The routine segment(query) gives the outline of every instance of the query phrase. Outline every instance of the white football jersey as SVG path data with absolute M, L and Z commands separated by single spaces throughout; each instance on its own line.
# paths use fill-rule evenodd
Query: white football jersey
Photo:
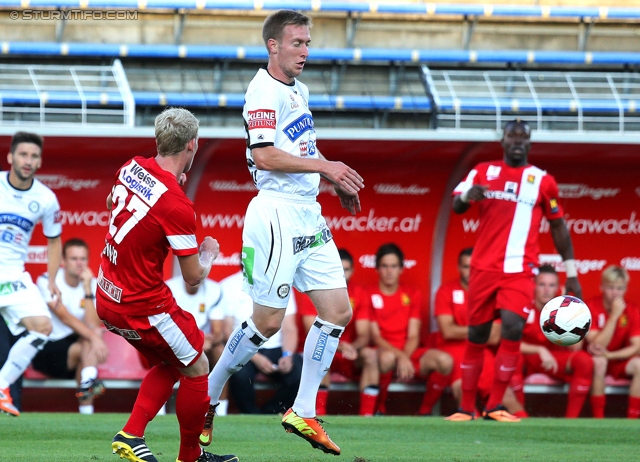
M 86 294 L 82 282 L 75 287 L 68 285 L 65 279 L 65 270 L 61 268 L 56 275 L 56 284 L 60 290 L 61 294 L 61 302 L 72 315 L 80 320 L 84 320 L 85 312 Z M 60 340 L 74 333 L 73 329 L 64 323 L 54 314 L 51 316 L 52 324 L 52 331 L 49 337 L 50 342 Z M 38 277 L 36 283 L 45 301 L 49 303 L 52 299 L 48 286 L 48 274 L 44 273 Z M 91 281 L 92 293 L 95 294 L 97 286 L 95 277 Z
M 292 173 L 258 170 L 253 160 L 251 149 L 272 145 L 295 156 L 317 158 L 316 137 L 312 115 L 308 107 L 309 93 L 307 86 L 296 80 L 289 85 L 273 78 L 265 68 L 261 68 L 250 83 L 245 96 L 245 104 L 243 110 L 247 143 L 246 157 L 249 169 L 256 187 L 260 190 L 268 190 L 282 193 L 316 197 L 321 176 L 317 173 Z
M 192 295 L 186 292 L 184 278 L 180 275 L 165 281 L 167 285 L 170 289 L 179 306 L 193 315 L 200 330 L 206 333 L 211 333 L 211 320 L 221 320 L 225 317 L 220 304 L 222 296 L 220 284 L 208 278 L 203 283 L 199 288 L 196 294 Z
M 24 269 L 29 245 L 36 223 L 41 221 L 44 235 L 49 238 L 54 238 L 61 235 L 62 229 L 59 203 L 53 191 L 35 178 L 31 188 L 25 191 L 16 189 L 9 184 L 8 177 L 9 171 L 2 171 L 0 175 L 0 282 L 17 280 Z

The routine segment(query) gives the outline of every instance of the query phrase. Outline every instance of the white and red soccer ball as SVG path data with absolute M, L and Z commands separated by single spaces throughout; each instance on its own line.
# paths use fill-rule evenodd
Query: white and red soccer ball
M 585 338 L 591 326 L 592 319 L 590 311 L 587 305 L 579 298 L 567 295 L 563 295 L 554 298 L 545 304 L 540 314 L 540 326 L 546 338 L 553 343 L 558 345 L 565 346 L 576 344 Z

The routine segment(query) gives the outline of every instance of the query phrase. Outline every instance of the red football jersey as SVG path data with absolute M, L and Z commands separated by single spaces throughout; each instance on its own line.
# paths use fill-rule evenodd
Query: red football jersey
M 392 295 L 388 295 L 382 294 L 377 286 L 373 286 L 368 290 L 368 294 L 371 305 L 371 319 L 378 324 L 380 331 L 382 337 L 394 347 L 403 350 L 407 341 L 409 320 L 413 318 L 421 320 L 421 295 L 419 291 L 415 289 L 411 289 L 400 286 L 396 292 Z
M 435 299 L 434 316 L 445 315 L 451 315 L 456 325 L 461 326 L 468 326 L 468 320 L 467 292 L 461 285 L 459 280 L 455 280 L 444 284 L 438 289 Z M 445 340 L 439 330 L 436 335 L 436 346 L 442 346 L 446 345 L 450 346 L 459 345 L 464 345 L 467 340 Z
M 477 241 L 474 247 L 471 265 L 482 270 L 509 273 L 530 272 L 539 265 L 539 250 L 538 237 L 541 221 L 544 216 L 549 220 L 557 219 L 563 217 L 563 211 L 557 200 L 558 194 L 558 187 L 554 178 L 545 171 L 531 165 L 520 167 L 511 167 L 502 161 L 480 163 L 472 169 L 467 176 L 453 191 L 453 196 L 464 193 L 474 185 L 488 186 L 484 200 L 478 202 L 480 222 L 477 232 Z
M 530 306 L 531 310 L 525 324 L 523 331 L 522 341 L 529 344 L 536 345 L 541 345 L 545 347 L 550 351 L 567 351 L 566 347 L 554 344 L 546 338 L 540 326 L 540 311 L 536 308 L 534 302 Z
M 635 336 L 640 336 L 640 308 L 636 305 L 627 301 L 627 306 L 623 313 L 618 320 L 614 333 L 607 347 L 607 351 L 615 351 L 624 348 L 630 344 L 629 339 Z M 585 302 L 591 311 L 592 319 L 592 330 L 601 330 L 605 325 L 609 315 L 604 307 L 602 297 L 600 296 Z
M 113 205 L 110 216 L 110 222 L 98 277 L 98 303 L 102 298 L 112 311 L 124 314 L 151 315 L 163 312 L 174 297 L 164 281 L 163 265 L 170 248 L 176 256 L 186 256 L 199 253 L 195 236 L 196 224 L 193 204 L 180 188 L 174 175 L 160 168 L 154 158 L 135 157 L 123 165 L 117 173 L 112 195 Z

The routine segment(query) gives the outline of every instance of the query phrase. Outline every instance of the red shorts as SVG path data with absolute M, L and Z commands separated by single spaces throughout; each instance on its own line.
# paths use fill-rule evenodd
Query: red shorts
M 502 309 L 510 311 L 526 319 L 535 288 L 534 275 L 527 273 L 519 273 L 507 274 L 483 271 L 471 268 L 468 297 L 469 325 L 480 325 L 498 318 L 497 310 Z
M 410 358 L 412 362 L 415 372 L 416 377 L 422 377 L 420 374 L 420 359 L 425 353 L 432 348 L 426 347 L 417 347 L 412 354 Z
M 626 366 L 628 362 L 631 358 L 628 358 L 623 360 L 609 360 L 607 368 L 607 375 L 609 375 L 616 379 L 625 379 L 630 377 L 625 371 Z
M 202 353 L 204 344 L 204 334 L 198 327 L 194 317 L 188 312 L 180 308 L 173 299 L 173 304 L 169 303 L 169 309 L 161 314 L 147 316 L 131 316 L 118 313 L 109 309 L 109 303 L 101 300 L 96 307 L 99 316 L 109 331 L 123 337 L 144 356 L 152 366 L 163 362 L 182 368 L 189 366 L 195 362 Z
M 361 375 L 361 371 L 357 364 L 357 361 L 349 360 L 344 357 L 341 352 L 336 352 L 331 365 L 331 372 L 336 372 L 344 376 L 350 380 L 354 381 L 358 381 Z
M 568 350 L 566 351 L 552 351 L 551 353 L 558 363 L 558 370 L 554 373 L 543 368 L 541 359 L 538 354 L 528 354 L 522 355 L 524 360 L 526 375 L 529 375 L 533 373 L 543 373 L 551 377 L 568 383 L 570 374 L 567 371 L 567 365 L 570 361 L 571 357 L 578 353 L 577 351 L 572 351 Z

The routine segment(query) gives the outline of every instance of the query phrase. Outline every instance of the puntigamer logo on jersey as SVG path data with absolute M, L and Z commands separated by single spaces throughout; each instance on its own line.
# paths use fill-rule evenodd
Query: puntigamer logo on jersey
M 133 192 L 142 199 L 149 205 L 154 205 L 163 193 L 167 191 L 167 187 L 134 160 L 130 164 L 121 169 L 119 179 L 125 185 Z
M 276 129 L 276 115 L 274 110 L 262 109 L 252 111 L 248 111 L 248 130 L 257 129 Z
M 294 141 L 300 137 L 304 133 L 309 130 L 313 130 L 314 126 L 313 120 L 310 114 L 304 114 L 285 127 L 283 131 L 290 140 Z M 309 152 L 310 156 L 311 154 L 310 150 Z M 311 148 L 309 145 L 309 149 Z

